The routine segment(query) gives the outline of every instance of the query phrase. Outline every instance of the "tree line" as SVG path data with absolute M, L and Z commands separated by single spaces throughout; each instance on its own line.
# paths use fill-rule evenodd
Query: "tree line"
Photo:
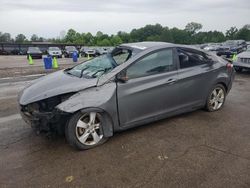
M 242 39 L 250 42 L 250 24 L 246 24 L 246 25 L 239 29 L 234 26 L 230 28 L 224 33 L 220 31 L 200 31 L 202 28 L 202 24 L 193 22 L 188 23 L 184 29 L 164 27 L 159 24 L 151 25 L 147 25 L 143 27 L 138 29 L 133 29 L 130 33 L 121 31 L 114 35 L 105 34 L 100 31 L 97 32 L 96 35 L 92 35 L 90 32 L 86 33 L 79 33 L 73 29 L 69 29 L 66 34 L 64 38 L 52 38 L 46 39 L 33 34 L 29 40 L 24 34 L 19 34 L 13 39 L 9 33 L 4 33 L 0 32 L 0 42 L 23 43 L 38 42 L 42 42 L 46 41 L 60 44 L 60 43 L 81 45 L 92 46 L 115 46 L 122 43 L 136 42 L 147 41 L 161 41 L 174 43 L 181 44 L 199 44 L 212 42 L 217 44 L 226 40 L 231 40 Z

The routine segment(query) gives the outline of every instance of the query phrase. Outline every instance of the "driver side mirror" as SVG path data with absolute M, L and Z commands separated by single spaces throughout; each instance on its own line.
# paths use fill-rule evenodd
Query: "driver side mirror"
M 126 71 L 122 71 L 116 75 L 116 80 L 123 83 L 127 82 L 129 79 L 126 74 Z

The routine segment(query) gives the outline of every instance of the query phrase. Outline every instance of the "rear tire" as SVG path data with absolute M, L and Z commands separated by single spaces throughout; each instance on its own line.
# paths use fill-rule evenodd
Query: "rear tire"
M 67 140 L 70 145 L 80 150 L 84 150 L 93 148 L 102 144 L 108 140 L 108 137 L 105 137 L 103 133 L 103 129 L 104 123 L 105 123 L 103 114 L 99 112 L 92 110 L 91 111 L 81 112 L 79 112 L 73 115 L 70 119 L 68 123 L 65 128 L 65 135 Z
M 207 98 L 206 105 L 206 107 L 205 105 L 207 111 L 211 112 L 219 110 L 222 108 L 225 102 L 226 96 L 226 91 L 224 86 L 220 84 L 218 84 L 213 87 L 213 88 L 210 92 Z

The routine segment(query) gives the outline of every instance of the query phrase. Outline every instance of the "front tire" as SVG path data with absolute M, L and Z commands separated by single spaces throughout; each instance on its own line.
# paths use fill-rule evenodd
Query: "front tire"
M 91 111 L 81 112 L 79 112 L 73 115 L 66 126 L 65 131 L 66 138 L 69 144 L 74 147 L 80 150 L 83 150 L 90 149 L 97 146 L 102 144 L 108 140 L 108 138 L 104 136 L 103 131 L 104 121 L 105 123 L 102 113 L 92 110 Z
M 226 91 L 224 86 L 220 84 L 217 84 L 211 91 L 209 94 L 208 99 L 207 97 L 206 107 L 207 111 L 211 112 L 219 110 L 223 107 L 226 97 Z

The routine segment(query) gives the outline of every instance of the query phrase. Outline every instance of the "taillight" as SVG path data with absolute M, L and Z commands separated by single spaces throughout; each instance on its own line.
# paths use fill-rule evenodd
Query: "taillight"
M 228 70 L 232 70 L 233 66 L 233 64 L 231 63 L 227 63 L 226 67 L 227 67 Z

